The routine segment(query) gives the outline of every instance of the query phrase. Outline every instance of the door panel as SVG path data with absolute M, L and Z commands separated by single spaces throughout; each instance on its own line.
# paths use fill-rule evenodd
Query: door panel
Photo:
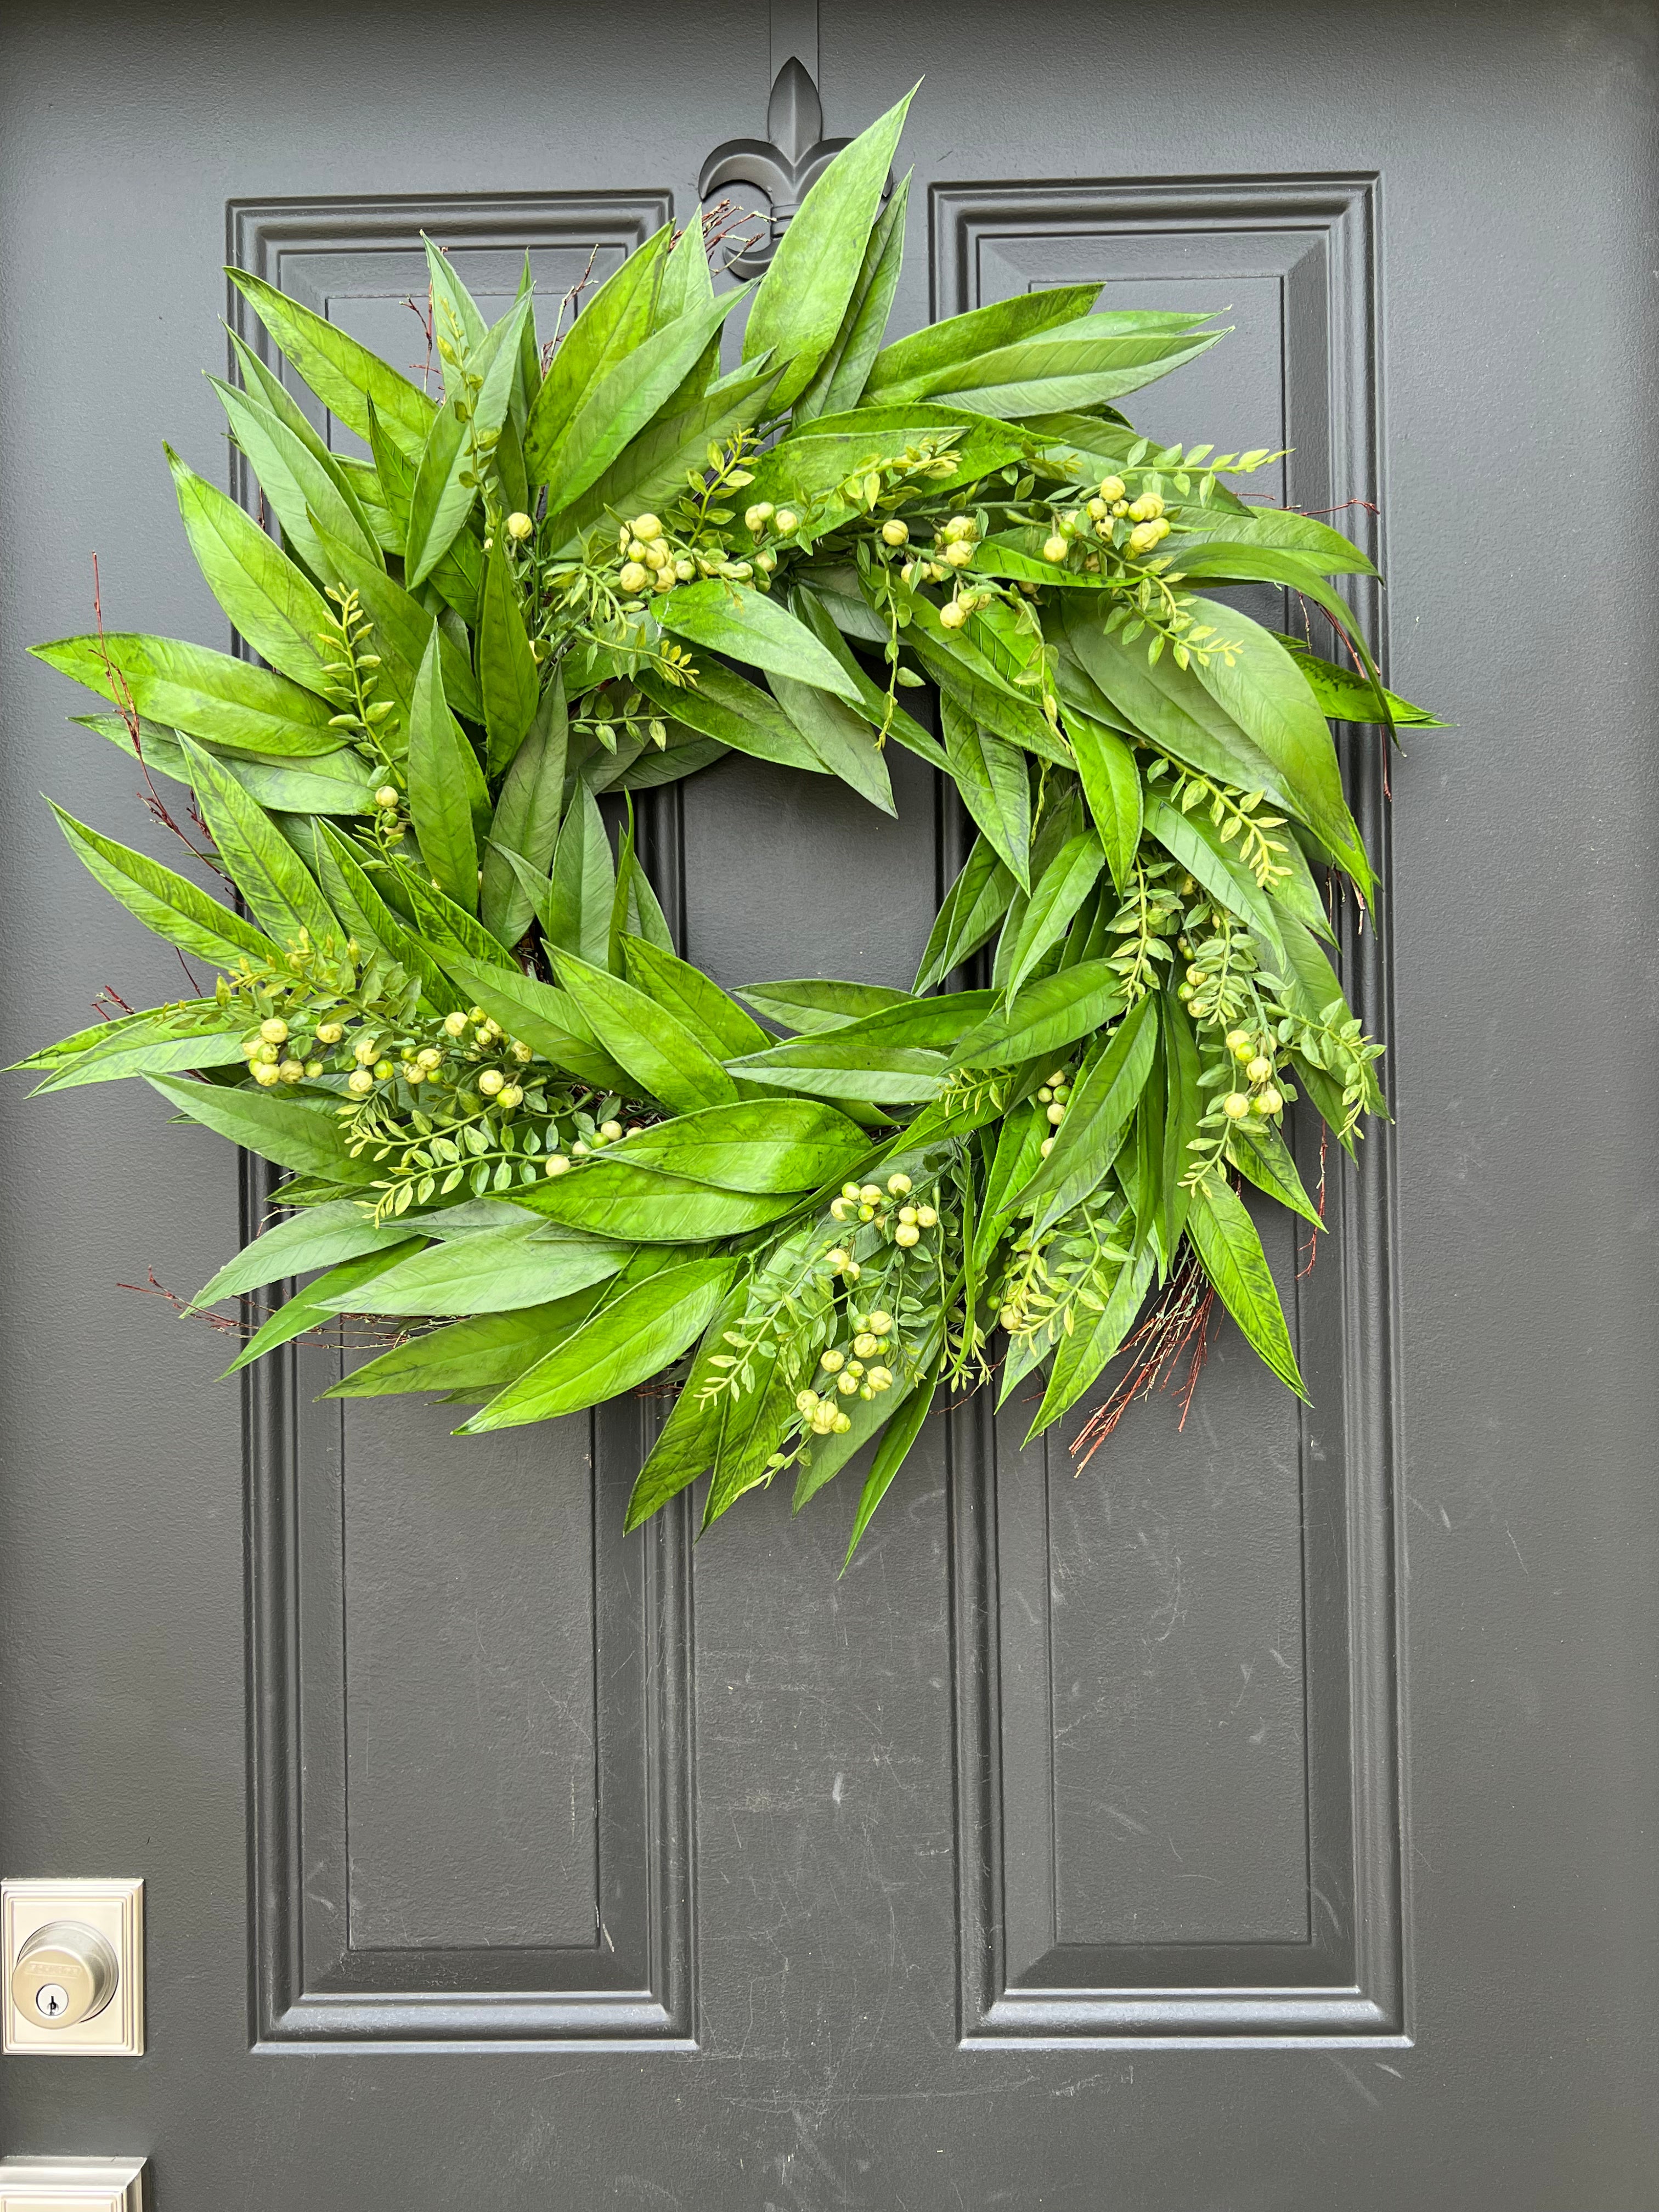
M 155 2212 L 443 2205 L 1125 2209 L 1136 2212 L 1641 2212 L 1659 2196 L 1651 1986 L 1659 1949 L 1650 1181 L 1654 672 L 1644 508 L 1652 433 L 1653 11 L 1529 0 L 1500 13 L 1381 7 L 908 9 L 869 0 L 545 8 L 144 14 L 94 3 L 8 22 L 0 579 L 4 1040 L 20 1052 L 73 1026 L 106 982 L 139 1005 L 179 991 L 178 964 L 80 874 L 36 796 L 165 852 L 64 686 L 20 649 L 89 623 L 92 546 L 111 622 L 228 642 L 181 540 L 158 441 L 228 482 L 217 404 L 194 372 L 223 366 L 224 251 L 414 365 L 422 226 L 502 302 L 529 249 L 544 304 L 690 208 L 709 148 L 759 130 L 784 56 L 811 64 L 832 133 L 855 131 L 926 71 L 902 155 L 917 169 L 895 330 L 1043 284 L 1105 276 L 1112 304 L 1214 306 L 1236 335 L 1132 405 L 1149 433 L 1292 449 L 1262 489 L 1337 518 L 1385 557 L 1391 680 L 1453 720 L 1385 766 L 1368 733 L 1344 739 L 1351 791 L 1386 886 L 1377 928 L 1340 916 L 1349 988 L 1381 1035 L 1397 1127 L 1326 1166 L 1328 1237 L 1271 1243 L 1315 1402 L 1302 1414 L 1221 1329 L 1183 1427 L 1172 1395 L 1137 1405 L 1079 1476 L 1061 1437 L 1023 1452 L 1021 1406 L 939 1417 L 843 1580 L 848 1480 L 799 1519 L 769 1492 L 694 1545 L 684 1510 L 623 1539 L 621 1509 L 660 1403 L 464 1444 L 441 1408 L 317 1406 L 334 1360 L 307 1347 L 238 1396 L 222 1339 L 117 1284 L 195 1289 L 263 1202 L 222 1146 L 118 1086 L 14 1109 L 0 1196 L 5 1479 L 0 1486 L 0 1871 L 146 1876 L 148 2056 L 95 2067 L 0 2060 L 0 2152 L 150 2153 Z M 684 949 L 727 982 L 817 972 L 905 982 L 963 837 L 926 770 L 896 757 L 896 825 L 834 787 L 728 760 L 648 810 L 644 842 Z

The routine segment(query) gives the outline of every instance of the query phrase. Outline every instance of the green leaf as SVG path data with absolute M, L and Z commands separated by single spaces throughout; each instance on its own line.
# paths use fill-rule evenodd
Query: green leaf
M 883 349 L 873 362 L 866 389 L 868 399 L 895 402 L 926 391 L 936 377 L 1000 349 L 1057 326 L 1072 324 L 1091 309 L 1103 287 L 1098 282 L 1030 291 L 934 323 Z
M 100 883 L 152 932 L 187 952 L 230 971 L 245 957 L 261 966 L 281 960 L 281 948 L 262 932 L 188 880 L 146 856 L 98 833 L 48 800 L 73 849 Z
M 1106 863 L 1100 839 L 1087 830 L 1066 842 L 1051 861 L 1033 890 L 1012 948 L 1006 991 L 1010 1005 L 1017 999 L 1023 983 L 1053 945 L 1065 934 Z
M 314 945 L 343 945 L 346 935 L 293 846 L 227 768 L 186 738 L 180 742 L 191 770 L 191 787 L 217 853 L 255 916 L 278 942 L 290 945 L 306 931 Z
M 31 1096 L 149 1073 L 168 1073 L 237 1064 L 241 1059 L 246 1023 L 226 1028 L 227 1011 L 208 998 L 137 1012 L 97 1024 L 14 1064 L 15 1068 L 40 1072 L 42 1078 L 29 1092 Z
M 296 1276 L 371 1254 L 381 1254 L 408 1243 L 412 1231 L 402 1223 L 380 1224 L 356 1199 L 344 1198 L 296 1211 L 251 1240 L 193 1298 L 185 1311 L 193 1312 Z
M 1081 1308 L 1074 1333 L 1061 1335 L 1054 1353 L 1049 1378 L 1042 1400 L 1025 1440 L 1027 1444 L 1067 1410 L 1096 1380 L 1107 1362 L 1119 1351 L 1141 1307 L 1155 1265 L 1154 1255 L 1149 1247 L 1120 1267 L 1102 1310 L 1097 1314 Z
M 1021 1205 L 1033 1209 L 1033 1232 L 1038 1235 L 1096 1190 L 1111 1167 L 1152 1069 L 1158 1037 L 1155 1001 L 1148 996 L 1132 1007 L 1112 1034 L 1109 1042 L 1078 1083 L 1048 1158 L 1042 1161 L 1018 1194 Z
M 471 750 L 445 699 L 435 629 L 417 673 L 410 719 L 408 769 L 410 812 L 423 863 L 445 894 L 470 913 L 477 911 L 478 866 L 471 805 L 471 781 L 466 770 Z
M 1164 1048 L 1165 1102 L 1160 1212 L 1164 1228 L 1164 1246 L 1166 1265 L 1173 1265 L 1189 1210 L 1190 1191 L 1181 1181 L 1192 1160 L 1191 1145 L 1198 1137 L 1207 1097 L 1200 1086 L 1200 1060 L 1195 1030 L 1170 985 L 1164 991 L 1161 1027 Z
M 1243 1202 L 1227 1182 L 1212 1176 L 1194 1190 L 1186 1230 L 1210 1282 L 1249 1341 L 1271 1370 L 1305 1402 L 1307 1396 L 1277 1291 L 1256 1231 Z
M 1382 719 L 1376 710 L 1378 702 L 1374 687 L 1362 674 L 1339 666 L 1303 649 L 1297 641 L 1281 637 L 1322 712 L 1329 720 L 1358 724 L 1376 723 Z M 1383 694 L 1395 727 L 1443 728 L 1451 726 L 1429 711 L 1416 706 L 1389 690 Z
M 919 595 L 908 601 L 912 619 L 903 638 L 931 678 L 976 725 L 1007 742 L 1068 767 L 1072 764 L 1071 752 L 1052 728 L 1034 699 L 1005 682 L 994 665 L 963 631 L 947 631 L 939 624 L 937 609 Z M 981 617 L 975 616 L 969 627 L 982 629 Z
M 524 456 L 528 480 L 538 485 L 546 482 L 549 464 L 575 417 L 606 376 L 647 335 L 663 272 L 660 266 L 672 236 L 672 222 L 637 247 L 597 290 L 562 339 L 529 413 L 524 440 Z
M 236 629 L 275 669 L 315 692 L 322 690 L 324 680 L 317 640 L 326 630 L 329 611 L 322 597 L 242 507 L 192 471 L 168 446 L 166 450 L 186 532 L 201 572 Z
M 498 538 L 485 559 L 484 583 L 478 639 L 478 679 L 489 745 L 488 769 L 491 776 L 500 775 L 512 760 L 535 717 L 540 696 L 539 674 L 522 614 L 519 593 L 503 540 Z
M 775 701 L 743 677 L 717 662 L 702 665 L 695 686 L 673 686 L 651 670 L 641 670 L 634 680 L 653 705 L 711 739 L 746 754 L 814 774 L 830 772 Z
M 654 324 L 662 327 L 688 313 L 694 313 L 713 298 L 713 283 L 700 220 L 689 221 L 667 249 L 654 310 Z
M 941 726 L 954 780 L 970 815 L 1017 882 L 1029 892 L 1030 818 L 1029 775 L 1024 753 L 978 723 L 949 690 L 941 698 Z
M 890 1415 L 865 1481 L 841 1573 L 845 1574 L 875 1512 L 920 1436 L 933 1402 L 938 1379 L 936 1369 L 931 1369 Z
M 307 756 L 301 767 L 208 746 L 202 748 L 220 761 L 257 802 L 269 810 L 293 814 L 361 816 L 372 809 L 374 784 L 360 754 L 346 746 L 331 754 Z M 141 718 L 138 743 L 123 716 L 111 713 L 71 718 L 81 726 L 93 730 L 135 759 L 140 757 L 151 775 L 160 774 L 186 786 L 190 782 L 189 768 L 178 732 Z
M 307 1331 L 336 1322 L 342 1312 L 361 1310 L 374 1302 L 356 1297 L 363 1287 L 420 1248 L 420 1239 L 393 1233 L 388 1246 L 343 1261 L 295 1295 L 266 1320 L 221 1376 L 223 1380 Z
M 866 676 L 847 644 L 830 612 L 817 592 L 799 585 L 791 593 L 791 608 L 840 663 L 858 690 L 857 709 L 871 725 L 936 769 L 945 769 L 946 762 L 939 741 Z
M 1280 1132 L 1271 1122 L 1252 1119 L 1249 1125 L 1235 1125 L 1229 1129 L 1227 1152 L 1230 1164 L 1258 1188 L 1320 1230 L 1325 1225 L 1304 1187 L 1294 1159 Z
M 793 724 L 825 769 L 883 812 L 897 818 L 885 759 L 861 708 L 856 710 L 825 691 L 775 673 L 769 679 L 771 688 Z
M 662 1431 L 648 1453 L 632 1488 L 624 1522 L 625 1533 L 631 1533 L 710 1468 L 718 1443 L 723 1409 L 719 1401 L 701 1401 L 698 1395 L 697 1371 L 695 1366 Z M 704 1337 L 704 1349 L 718 1344 L 727 1309 L 717 1313 Z
M 734 1264 L 729 1259 L 711 1257 L 664 1269 L 609 1299 L 566 1340 L 473 1415 L 459 1433 L 477 1434 L 581 1410 L 628 1390 L 659 1372 L 702 1333 L 721 1299 Z
M 801 1203 L 798 1194 L 742 1193 L 651 1169 L 632 1167 L 607 1152 L 580 1163 L 565 1175 L 522 1189 L 520 1201 L 554 1220 L 592 1234 L 645 1245 L 682 1245 L 718 1241 L 764 1226 Z
M 744 339 L 744 360 L 764 354 L 785 368 L 775 404 L 781 410 L 805 389 L 836 338 L 854 293 L 912 92 L 841 151 L 813 185 L 786 230 L 755 298 Z
M 623 1091 L 629 1088 L 628 1074 L 594 1041 L 577 1004 L 566 994 L 517 969 L 478 963 L 452 949 L 439 947 L 442 966 L 509 1034 L 531 1044 L 544 1058 L 598 1089 Z
M 339 328 L 288 298 L 274 287 L 245 271 L 231 269 L 226 272 L 255 311 L 280 348 L 322 402 L 346 427 L 368 438 L 369 403 L 373 403 L 398 449 L 411 459 L 418 459 L 434 409 L 428 396 Z
M 597 802 L 586 787 L 580 787 L 557 838 L 550 884 L 537 908 L 549 950 L 571 952 L 599 967 L 605 963 L 608 949 L 609 918 L 616 885 L 610 843 Z
M 857 406 L 884 333 L 902 265 L 906 213 L 912 173 L 908 172 L 895 188 L 872 228 L 854 289 L 836 337 L 812 379 L 793 402 L 793 420 L 795 424 Z
M 735 1101 L 738 1093 L 729 1075 L 692 1032 L 630 983 L 565 951 L 553 954 L 560 980 L 602 1047 L 651 1095 L 678 1113 Z
M 1270 508 L 1251 507 L 1242 513 L 1207 506 L 1184 509 L 1178 526 L 1182 535 L 1170 549 L 1182 571 L 1193 574 L 1191 553 L 1206 552 L 1218 544 L 1235 545 L 1247 551 L 1273 550 L 1295 554 L 1321 574 L 1376 574 L 1370 560 L 1345 536 L 1314 517 Z M 1195 542 L 1190 545 L 1186 540 L 1188 532 Z M 1267 572 L 1268 580 L 1281 580 Z
M 1101 1029 L 1123 1006 L 1123 985 L 1108 961 L 1102 959 L 1078 963 L 1030 982 L 1016 1003 L 1001 1006 L 956 1042 L 951 1066 L 1003 1066 L 1050 1055 Z
M 708 301 L 700 309 L 655 331 L 614 364 L 592 388 L 570 421 L 559 444 L 537 460 L 536 481 L 547 483 L 550 513 L 568 507 L 592 486 L 633 440 L 671 401 L 722 324 L 750 289 L 745 285 Z
M 872 1044 L 858 1033 L 860 1024 L 849 1028 L 798 1039 L 730 1062 L 730 1073 L 740 1079 L 806 1094 L 884 1103 L 914 1102 L 934 1097 L 942 1087 L 948 1064 L 943 1053 L 917 1046 Z
M 370 1157 L 352 1157 L 340 1122 L 331 1115 L 300 1102 L 253 1088 L 236 1088 L 154 1074 L 144 1079 L 190 1120 L 284 1168 L 334 1184 L 365 1183 L 375 1175 L 376 1164 Z
M 382 672 L 392 693 L 406 710 L 413 695 L 416 674 L 435 634 L 446 695 L 453 710 L 476 721 L 484 719 L 479 687 L 465 652 L 433 614 L 380 568 L 319 527 L 316 533 L 321 574 L 329 585 L 357 592 L 362 608 L 373 623 L 375 651 L 382 656 Z
M 1292 659 L 1273 635 L 1233 610 L 1196 598 L 1190 604 L 1204 621 L 1214 623 L 1237 647 L 1231 667 L 1218 654 L 1197 672 L 1205 688 L 1269 760 L 1298 798 L 1297 811 L 1369 898 L 1371 875 L 1358 830 L 1347 808 L 1331 731 Z
M 1146 831 L 1218 902 L 1249 924 L 1277 963 L 1284 956 L 1279 915 L 1249 870 L 1228 854 L 1206 817 L 1197 811 L 1186 815 L 1154 793 L 1148 795 L 1146 813 Z
M 406 1316 L 463 1316 L 542 1305 L 616 1276 L 629 1255 L 626 1246 L 574 1234 L 550 1238 L 540 1218 L 514 1206 L 524 1218 L 428 1248 L 408 1258 L 380 1284 L 374 1304 L 374 1311 Z
M 318 554 L 318 531 L 325 530 L 377 569 L 384 568 L 380 550 L 368 516 L 334 458 L 319 448 L 308 423 L 296 429 L 289 414 L 227 383 L 210 379 L 226 411 L 234 439 L 257 477 L 264 501 L 276 518 L 289 544 L 320 580 L 324 574 Z
M 798 1417 L 793 1405 L 794 1391 L 775 1361 L 749 1390 L 738 1395 L 725 1393 L 710 1482 L 705 1500 L 701 1528 L 706 1532 L 739 1498 L 768 1479 L 768 1462 Z
M 988 839 L 978 837 L 963 866 L 945 896 L 924 951 L 914 988 L 920 994 L 942 981 L 988 940 L 1009 908 L 1016 890 L 1015 880 Z
M 434 331 L 446 337 L 457 351 L 471 354 L 486 336 L 486 320 L 444 252 L 422 230 L 422 236 L 428 266 L 434 316 Z M 446 374 L 446 385 L 453 373 L 452 369 Z
M 130 703 L 142 716 L 218 745 L 280 757 L 329 753 L 340 749 L 340 733 L 330 726 L 331 705 L 284 678 L 223 653 L 177 641 L 128 632 L 67 638 L 29 648 L 33 655 L 125 710 Z
M 784 1098 L 752 1100 L 708 1108 L 655 1125 L 606 1148 L 603 1164 L 646 1168 L 680 1179 L 756 1194 L 805 1193 L 845 1176 L 869 1150 L 865 1133 L 831 1107 L 815 1100 Z
M 1103 845 L 1114 883 L 1121 897 L 1126 892 L 1139 845 L 1143 826 L 1143 787 L 1133 750 L 1115 732 L 1069 708 L 1065 718 L 1085 795 Z
M 781 604 L 750 586 L 720 578 L 708 578 L 665 593 L 653 610 L 663 629 L 690 642 L 722 653 L 775 673 L 856 702 L 859 690 L 836 658 Z
M 412 489 L 406 556 L 406 581 L 411 590 L 429 576 L 468 519 L 479 492 L 478 472 L 484 448 L 501 430 L 513 386 L 520 331 L 531 309 L 530 299 L 523 298 L 495 325 L 470 358 L 468 368 L 483 380 L 474 403 L 447 397 L 434 417 L 420 459 Z
M 671 949 L 634 936 L 625 940 L 624 955 L 629 980 L 695 1035 L 706 1037 L 717 1056 L 723 1059 L 767 1048 L 768 1036 L 738 1004 L 696 967 L 678 958 Z
M 559 833 L 568 748 L 568 718 L 562 678 L 556 671 L 554 682 L 512 759 L 498 799 L 483 864 L 481 890 L 482 917 L 489 932 L 505 945 L 516 945 L 535 915 L 535 901 L 516 873 L 507 855 L 516 856 L 536 883 L 546 881 Z
M 320 821 L 314 825 L 317 875 L 331 907 L 365 954 L 378 951 L 419 980 L 423 1002 L 439 1015 L 467 1005 L 413 931 L 382 897 L 363 866 L 362 854 L 330 824 Z
M 684 493 L 688 471 L 704 469 L 709 444 L 720 445 L 763 418 L 771 410 L 778 371 L 763 368 L 720 380 L 678 412 L 664 414 L 641 431 L 599 479 L 550 524 L 546 540 L 556 550 L 571 545 L 587 530 L 611 514 L 629 514 L 665 506 Z
M 1139 390 L 1208 349 L 1224 331 L 1140 328 L 1141 316 L 1133 312 L 1092 313 L 961 363 L 927 380 L 920 396 L 955 399 L 978 412 L 1005 419 L 1028 416 L 1052 410 L 1090 407 Z
M 798 1033 L 818 1033 L 839 1029 L 873 1013 L 912 1003 L 912 994 L 885 987 L 833 980 L 802 979 L 746 986 L 739 995 L 766 1018 Z M 757 1027 L 754 1043 L 740 1048 L 747 1052 L 766 1048 L 770 1041 Z
M 597 1285 L 540 1307 L 473 1317 L 413 1338 L 350 1373 L 323 1395 L 329 1399 L 379 1395 L 415 1390 L 471 1396 L 490 1393 L 522 1375 L 585 1321 L 604 1295 L 604 1285 Z
M 1042 1144 L 1054 1134 L 1043 1107 L 1034 1098 L 1011 1109 L 1001 1121 L 995 1151 L 984 1185 L 974 1237 L 973 1260 L 975 1276 L 983 1281 L 988 1271 L 992 1255 L 1013 1216 L 1015 1198 L 1040 1165 Z

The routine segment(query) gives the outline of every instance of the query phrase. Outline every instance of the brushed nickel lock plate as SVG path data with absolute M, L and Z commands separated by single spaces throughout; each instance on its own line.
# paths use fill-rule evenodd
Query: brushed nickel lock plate
M 0 2048 L 10 2055 L 137 2056 L 144 2051 L 143 1881 L 44 1879 L 0 1881 L 0 1996 L 3 2008 Z
M 0 2212 L 142 2212 L 143 2159 L 0 2159 Z

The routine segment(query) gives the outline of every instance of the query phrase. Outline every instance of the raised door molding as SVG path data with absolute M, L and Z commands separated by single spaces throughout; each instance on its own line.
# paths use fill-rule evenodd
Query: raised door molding
M 250 1373 L 245 1407 L 250 1668 L 251 2027 L 254 2046 L 690 2048 L 695 2034 L 689 1520 L 683 1499 L 633 1537 L 621 1534 L 626 1496 L 660 1409 L 638 1398 L 524 1432 L 503 1448 L 451 1443 L 447 1409 L 380 1400 L 374 1423 L 319 1395 L 339 1372 L 339 1353 L 290 1346 Z M 413 356 L 423 336 L 406 302 L 425 290 L 422 232 L 443 242 L 477 293 L 511 301 L 526 253 L 549 306 L 586 272 L 594 283 L 672 215 L 669 192 L 645 192 L 237 203 L 228 212 L 230 258 L 383 349 L 407 326 Z M 245 1214 L 250 1232 L 269 1208 L 264 1170 L 248 1162 Z M 232 327 L 264 352 L 264 333 L 233 289 Z
M 1302 1412 L 1241 1356 L 1213 1358 L 1184 1433 L 1168 1397 L 1137 1407 L 1075 1485 L 1064 1431 L 1022 1452 L 1019 1407 L 999 1418 L 977 1401 L 953 1417 L 951 1458 L 958 1825 L 959 2034 L 964 2045 L 1392 2043 L 1406 2038 L 1395 1592 L 1395 1241 L 1389 1137 L 1373 1133 L 1350 1169 L 1303 1131 L 1304 1175 L 1325 1180 L 1331 1229 L 1309 1274 L 1287 1238 L 1275 1257 L 1316 1408 Z M 1239 326 L 1227 377 L 1203 387 L 1218 415 L 1241 383 L 1279 416 L 1239 443 L 1277 438 L 1291 451 L 1273 495 L 1338 519 L 1375 556 L 1379 459 L 1376 179 L 1295 176 L 939 185 L 929 194 L 933 311 L 943 317 L 1045 285 L 1104 277 L 1123 302 L 1204 304 Z M 1363 925 L 1350 902 L 1338 917 L 1345 981 L 1370 1031 L 1389 1042 L 1389 921 Z M 1375 732 L 1350 732 L 1343 748 L 1351 800 L 1384 884 L 1390 878 L 1384 752 Z M 1182 416 L 1177 434 L 1231 441 L 1233 429 Z M 1376 635 L 1375 588 L 1362 581 L 1354 605 Z M 1155 428 L 1158 401 L 1150 393 L 1137 418 Z

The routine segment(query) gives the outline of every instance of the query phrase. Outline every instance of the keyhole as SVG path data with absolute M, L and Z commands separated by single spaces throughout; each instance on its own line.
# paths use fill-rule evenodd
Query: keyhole
M 68 1993 L 61 1984 L 46 1984 L 38 1990 L 35 2001 L 37 2009 L 44 2018 L 56 2019 L 67 2011 L 69 2004 Z

